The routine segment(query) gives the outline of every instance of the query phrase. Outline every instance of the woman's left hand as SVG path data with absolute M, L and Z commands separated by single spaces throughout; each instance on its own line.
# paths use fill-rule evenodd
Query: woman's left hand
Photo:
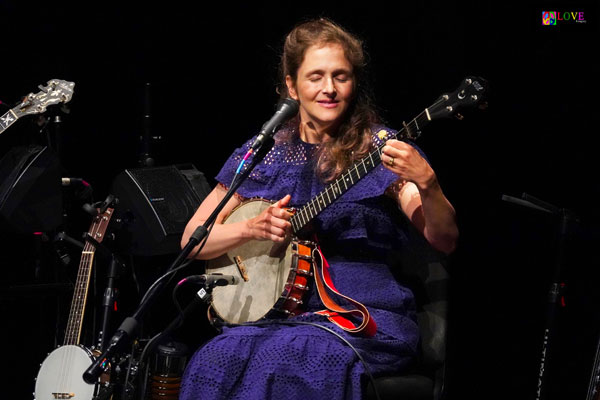
M 405 142 L 390 138 L 382 149 L 382 162 L 385 167 L 398 175 L 401 179 L 412 182 L 421 190 L 425 190 L 432 186 L 437 181 L 436 176 L 433 170 L 429 164 L 414 147 Z
M 447 254 L 451 253 L 456 245 L 458 234 L 454 209 L 443 193 L 439 184 L 435 173 L 429 164 L 414 147 L 405 142 L 389 139 L 383 147 L 381 158 L 384 166 L 398 175 L 402 179 L 413 184 L 402 184 L 397 194 L 397 201 L 403 211 L 421 233 L 434 248 Z

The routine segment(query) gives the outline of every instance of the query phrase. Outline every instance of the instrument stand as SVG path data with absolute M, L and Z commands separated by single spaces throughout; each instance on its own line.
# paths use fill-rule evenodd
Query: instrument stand
M 63 157 L 63 145 L 64 141 L 63 136 L 63 115 L 70 113 L 68 106 L 64 105 L 62 107 L 49 110 L 38 117 L 37 122 L 40 134 L 44 134 L 45 136 L 47 146 L 55 153 L 56 153 L 61 161 Z
M 92 236 L 86 235 L 85 240 L 91 243 L 95 247 L 97 251 L 111 260 L 107 274 L 107 283 L 102 302 L 103 314 L 101 330 L 97 348 L 102 351 L 105 349 L 107 343 L 110 320 L 114 307 L 117 291 L 115 287 L 115 282 L 119 275 L 119 268 L 125 268 L 124 263 L 109 249 L 104 245 L 95 240 Z
M 502 199 L 506 201 L 547 213 L 559 218 L 556 262 L 554 268 L 552 281 L 548 292 L 546 318 L 542 347 L 536 394 L 535 400 L 542 400 L 547 399 L 547 385 L 548 381 L 547 377 L 547 373 L 553 353 L 553 341 L 555 336 L 557 325 L 557 315 L 559 308 L 559 304 L 564 288 L 564 283 L 561 282 L 562 272 L 565 262 L 566 246 L 568 237 L 571 231 L 570 226 L 572 222 L 579 222 L 578 217 L 571 211 L 564 208 L 560 208 L 536 198 L 523 192 L 521 199 L 503 195 Z
M 205 240 L 208 235 L 209 229 L 215 222 L 220 212 L 257 164 L 261 162 L 274 145 L 273 137 L 268 137 L 260 148 L 254 154 L 249 164 L 231 185 L 227 193 L 203 225 L 198 226 L 192 234 L 189 240 L 163 276 L 153 284 L 144 297 L 133 315 L 126 318 L 111 339 L 105 350 L 83 374 L 84 382 L 93 383 L 100 377 L 113 354 L 123 346 L 125 341 L 132 340 L 137 333 L 139 322 L 151 304 L 162 291 L 168 282 L 164 278 L 171 275 L 180 268 L 194 248 Z
M 124 264 L 111 250 L 88 234 L 83 239 L 93 245 L 98 252 L 110 260 L 110 264 L 107 274 L 107 285 L 104 292 L 102 303 L 103 311 L 102 324 L 97 348 L 102 352 L 106 346 L 107 338 L 107 333 L 109 329 L 110 319 L 115 303 L 116 295 L 115 281 L 119 276 L 119 267 L 124 268 Z M 102 202 L 98 202 L 91 205 L 86 203 L 83 206 L 84 211 L 94 216 L 105 212 L 108 207 L 114 206 L 119 201 L 111 194 Z
M 104 350 L 107 344 L 109 336 L 111 316 L 112 316 L 117 295 L 117 289 L 114 284 L 120 275 L 118 269 L 124 269 L 125 265 L 107 246 L 100 242 L 90 235 L 86 233 L 84 240 L 94 246 L 96 252 L 100 254 L 110 261 L 106 276 L 106 286 L 101 304 L 102 310 L 102 323 L 96 348 L 96 351 L 100 352 Z M 92 204 L 84 204 L 83 209 L 91 215 L 96 215 L 105 212 L 108 207 L 114 206 L 119 201 L 112 195 L 108 195 L 104 202 L 99 202 Z M 115 387 L 115 382 L 111 379 L 100 386 L 98 392 L 93 400 L 107 400 L 112 397 Z
M 141 148 L 139 156 L 139 163 L 141 167 L 152 167 L 155 165 L 155 161 L 151 154 L 151 140 L 153 139 L 151 133 L 152 124 L 151 109 L 151 83 L 147 81 L 144 85 L 144 107 L 143 124 L 142 135 L 140 136 L 141 142 L 140 144 Z

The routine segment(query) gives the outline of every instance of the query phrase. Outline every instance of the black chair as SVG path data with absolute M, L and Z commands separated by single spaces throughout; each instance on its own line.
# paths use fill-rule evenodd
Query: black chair
M 380 400 L 441 400 L 444 393 L 444 380 L 445 376 L 448 298 L 448 290 L 449 278 L 445 265 L 445 258 L 436 252 L 422 239 L 415 237 L 412 241 L 411 251 L 394 255 L 394 264 L 399 265 L 397 278 L 413 290 L 416 299 L 421 340 L 420 347 L 420 354 L 415 364 L 410 370 L 401 375 L 381 376 L 375 378 L 375 383 Z M 365 400 L 375 400 L 376 396 L 370 381 L 365 392 Z

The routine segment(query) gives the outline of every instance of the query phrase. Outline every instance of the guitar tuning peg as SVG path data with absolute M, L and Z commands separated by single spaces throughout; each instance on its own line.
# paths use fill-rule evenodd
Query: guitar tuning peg
M 487 101 L 485 101 L 481 103 L 478 107 L 482 110 L 486 110 L 488 108 L 488 104 L 489 105 Z
M 464 118 L 464 116 L 462 114 L 458 113 L 454 116 L 459 120 L 463 120 Z

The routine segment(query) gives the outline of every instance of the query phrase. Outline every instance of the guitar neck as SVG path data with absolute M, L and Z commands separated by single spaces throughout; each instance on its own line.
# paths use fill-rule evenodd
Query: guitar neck
M 295 213 L 290 220 L 293 232 L 298 233 L 305 227 L 328 206 L 331 204 L 347 191 L 372 170 L 381 164 L 382 147 L 386 144 L 384 142 L 366 156 L 357 162 L 350 168 L 329 185 Z M 388 136 L 385 140 L 394 138 L 415 140 L 420 134 L 422 128 L 431 120 L 428 110 L 426 109 L 409 123 L 405 125 L 397 134 Z
M 0 117 L 0 135 L 18 119 L 18 118 L 17 114 L 11 109 L 12 110 L 10 110 Z

